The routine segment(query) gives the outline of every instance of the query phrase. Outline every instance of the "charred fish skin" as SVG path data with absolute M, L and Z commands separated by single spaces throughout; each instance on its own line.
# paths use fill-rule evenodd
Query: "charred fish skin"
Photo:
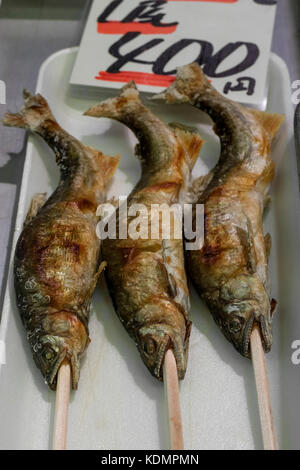
M 179 378 L 183 379 L 186 371 L 189 339 L 191 324 L 189 317 L 189 294 L 185 271 L 183 245 L 182 240 L 173 237 L 169 240 L 162 240 L 160 227 L 159 237 L 134 240 L 130 236 L 125 239 L 104 240 L 102 246 L 103 257 L 107 262 L 106 279 L 116 312 L 124 326 L 135 342 L 145 364 L 153 376 L 162 381 L 162 367 L 165 354 L 168 348 L 172 347 L 176 359 Z M 116 98 L 105 101 L 88 110 L 85 114 L 90 116 L 111 118 L 120 121 L 131 129 L 139 140 L 136 151 L 141 161 L 142 173 L 141 179 L 128 198 L 128 213 L 133 204 L 143 204 L 150 214 L 152 204 L 163 204 L 170 205 L 177 203 L 189 179 L 191 170 L 201 149 L 202 141 L 198 134 L 189 131 L 178 126 L 170 127 L 164 124 L 143 105 L 139 98 L 139 94 L 134 83 L 130 81 Z M 150 218 L 148 218 L 148 234 L 151 233 Z M 128 217 L 129 226 L 134 217 Z
M 270 145 L 283 120 L 283 116 L 256 111 L 242 106 L 220 95 L 211 85 L 197 63 L 178 68 L 177 80 L 166 90 L 154 99 L 163 99 L 168 103 L 188 103 L 209 114 L 215 125 L 214 129 L 221 142 L 221 153 L 219 161 L 212 173 L 206 180 L 206 185 L 198 197 L 198 203 L 205 204 L 205 218 L 204 243 L 201 250 L 187 252 L 188 270 L 197 290 L 207 304 L 215 320 L 226 337 L 243 356 L 250 357 L 250 336 L 255 323 L 260 326 L 265 352 L 270 351 L 272 343 L 272 317 L 276 302 L 270 299 L 268 265 L 268 249 L 270 237 L 263 234 L 262 216 L 268 189 L 274 175 L 274 164 L 270 156 Z
M 17 303 L 36 365 L 41 371 L 51 389 L 55 390 L 58 369 L 64 359 L 68 358 L 71 364 L 73 389 L 77 388 L 79 377 L 80 358 L 90 341 L 88 329 L 89 312 L 92 293 L 96 285 L 99 267 L 100 241 L 96 234 L 96 226 L 98 222 L 96 215 L 97 206 L 104 201 L 106 185 L 111 178 L 118 164 L 118 158 L 108 157 L 93 149 L 85 146 L 61 128 L 53 116 L 47 102 L 41 95 L 31 96 L 28 92 L 24 92 L 24 105 L 19 114 L 6 114 L 3 121 L 4 125 L 25 128 L 42 137 L 55 153 L 61 174 L 60 183 L 50 198 L 46 201 L 45 195 L 34 199 L 22 232 L 16 246 L 14 262 L 14 275 Z

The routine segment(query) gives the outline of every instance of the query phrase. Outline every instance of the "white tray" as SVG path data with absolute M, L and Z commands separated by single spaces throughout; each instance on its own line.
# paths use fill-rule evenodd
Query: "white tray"
M 166 422 L 163 386 L 151 376 L 143 364 L 133 342 L 128 336 L 114 312 L 103 280 L 102 287 L 95 293 L 90 324 L 91 344 L 82 363 L 79 390 L 71 396 L 68 442 L 68 449 L 167 449 L 169 445 Z M 300 303 L 299 274 L 300 259 L 299 240 L 300 211 L 297 174 L 292 131 L 293 120 L 288 71 L 283 61 L 273 54 L 270 63 L 270 84 L 268 110 L 286 114 L 286 121 L 274 148 L 273 156 L 277 164 L 277 174 L 272 190 L 273 202 L 265 224 L 274 239 L 270 264 L 273 294 L 280 304 L 274 323 L 274 346 L 268 357 L 268 365 L 276 424 L 282 449 L 300 448 L 300 410 L 298 399 L 300 388 L 300 372 L 291 362 L 291 342 L 300 338 L 300 316 L 298 312 Z M 241 357 L 224 338 L 196 294 L 192 290 L 192 306 L 191 317 L 194 323 L 190 343 L 189 364 L 185 380 L 181 384 L 181 399 L 186 449 L 260 449 L 262 444 L 254 381 L 251 362 Z M 0 332 L 0 340 L 6 343 L 6 364 L 0 366 L 0 449 L 48 449 L 51 445 L 51 430 L 53 423 L 55 394 L 49 390 L 33 362 L 16 306 L 10 270 Z M 95 119 L 82 116 L 82 112 L 100 98 L 72 97 L 68 84 L 77 49 L 67 49 L 52 55 L 43 65 L 40 71 L 37 90 L 49 100 L 55 116 L 64 128 L 87 144 L 92 145 L 111 155 L 121 153 L 121 163 L 109 194 L 127 194 L 139 177 L 139 165 L 133 154 L 135 138 L 123 125 L 104 119 Z M 53 154 L 39 138 L 29 138 L 14 239 L 15 243 L 22 227 L 23 220 L 33 194 L 37 192 L 52 191 L 58 182 L 58 172 Z M 198 125 L 202 114 L 187 107 L 149 104 L 164 121 L 181 121 L 187 124 Z M 199 126 L 206 143 L 196 169 L 196 175 L 215 164 L 219 149 L 219 143 L 206 119 L 204 125 Z

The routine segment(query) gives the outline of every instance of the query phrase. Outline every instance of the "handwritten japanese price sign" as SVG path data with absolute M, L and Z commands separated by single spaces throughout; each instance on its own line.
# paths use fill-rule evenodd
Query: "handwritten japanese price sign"
M 138 84 L 141 91 L 157 93 L 174 81 L 177 67 L 195 61 L 199 63 L 216 88 L 222 93 L 231 98 L 241 102 L 255 105 L 263 102 L 266 89 L 267 71 L 277 2 L 273 0 L 94 0 L 91 9 L 71 78 L 71 84 L 94 86 L 109 88 L 119 88 L 123 84 L 132 79 Z

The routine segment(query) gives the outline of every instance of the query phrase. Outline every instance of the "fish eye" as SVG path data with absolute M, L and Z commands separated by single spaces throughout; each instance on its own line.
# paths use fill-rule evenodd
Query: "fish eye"
M 237 317 L 232 317 L 229 322 L 229 328 L 230 332 L 234 333 L 238 333 L 241 329 L 242 328 L 242 324 L 241 320 Z
M 51 361 L 55 355 L 55 351 L 51 348 L 47 348 L 43 353 L 43 355 L 46 361 Z
M 156 342 L 151 338 L 147 338 L 144 344 L 144 352 L 149 355 L 153 355 L 155 352 L 157 348 Z

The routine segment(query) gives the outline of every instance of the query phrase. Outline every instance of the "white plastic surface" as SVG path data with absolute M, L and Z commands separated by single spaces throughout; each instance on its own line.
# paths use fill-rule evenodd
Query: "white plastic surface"
M 71 395 L 68 449 L 167 449 L 169 445 L 165 409 L 163 386 L 151 376 L 143 364 L 133 342 L 128 336 L 115 314 L 103 280 L 94 296 L 90 325 L 91 343 L 82 364 L 79 390 Z M 272 234 L 273 242 L 270 264 L 273 296 L 278 299 L 279 306 L 274 323 L 274 346 L 267 358 L 275 417 L 281 448 L 300 448 L 300 408 L 298 400 L 300 392 L 300 368 L 291 364 L 291 344 L 296 339 L 300 339 L 299 288 L 300 253 L 299 248 L 299 201 L 297 173 L 292 131 L 292 107 L 290 99 L 290 84 L 286 65 L 276 56 L 272 55 L 270 66 L 270 83 L 268 111 L 286 113 L 286 121 L 274 147 L 273 156 L 277 165 L 277 174 L 272 189 L 272 207 L 266 218 L 266 230 Z M 262 444 L 254 380 L 251 362 L 241 357 L 225 339 L 193 289 L 191 318 L 194 324 L 191 335 L 189 361 L 186 377 L 180 387 L 186 449 L 262 449 Z M 0 332 L 0 339 L 6 343 L 6 364 L 0 366 L 0 449 L 46 449 L 50 447 L 54 413 L 55 393 L 50 391 L 33 362 L 15 303 L 11 269 L 9 277 Z M 121 153 L 121 163 L 113 182 L 109 195 L 127 194 L 139 178 L 139 163 L 132 154 L 136 139 L 123 125 L 104 119 L 83 117 L 81 113 L 98 100 L 103 99 L 103 95 L 92 99 L 85 96 L 74 98 L 67 87 L 77 49 L 68 49 L 52 55 L 41 68 L 37 90 L 47 98 L 57 119 L 64 128 L 84 142 L 112 155 Z M 56 187 L 59 175 L 53 154 L 38 137 L 29 139 L 18 213 L 14 244 L 19 234 L 33 193 L 51 191 Z M 196 110 L 186 107 L 148 104 L 165 122 L 178 121 L 198 127 L 206 142 L 194 174 L 204 173 L 213 166 L 218 158 L 219 142 L 212 132 L 210 123 Z

